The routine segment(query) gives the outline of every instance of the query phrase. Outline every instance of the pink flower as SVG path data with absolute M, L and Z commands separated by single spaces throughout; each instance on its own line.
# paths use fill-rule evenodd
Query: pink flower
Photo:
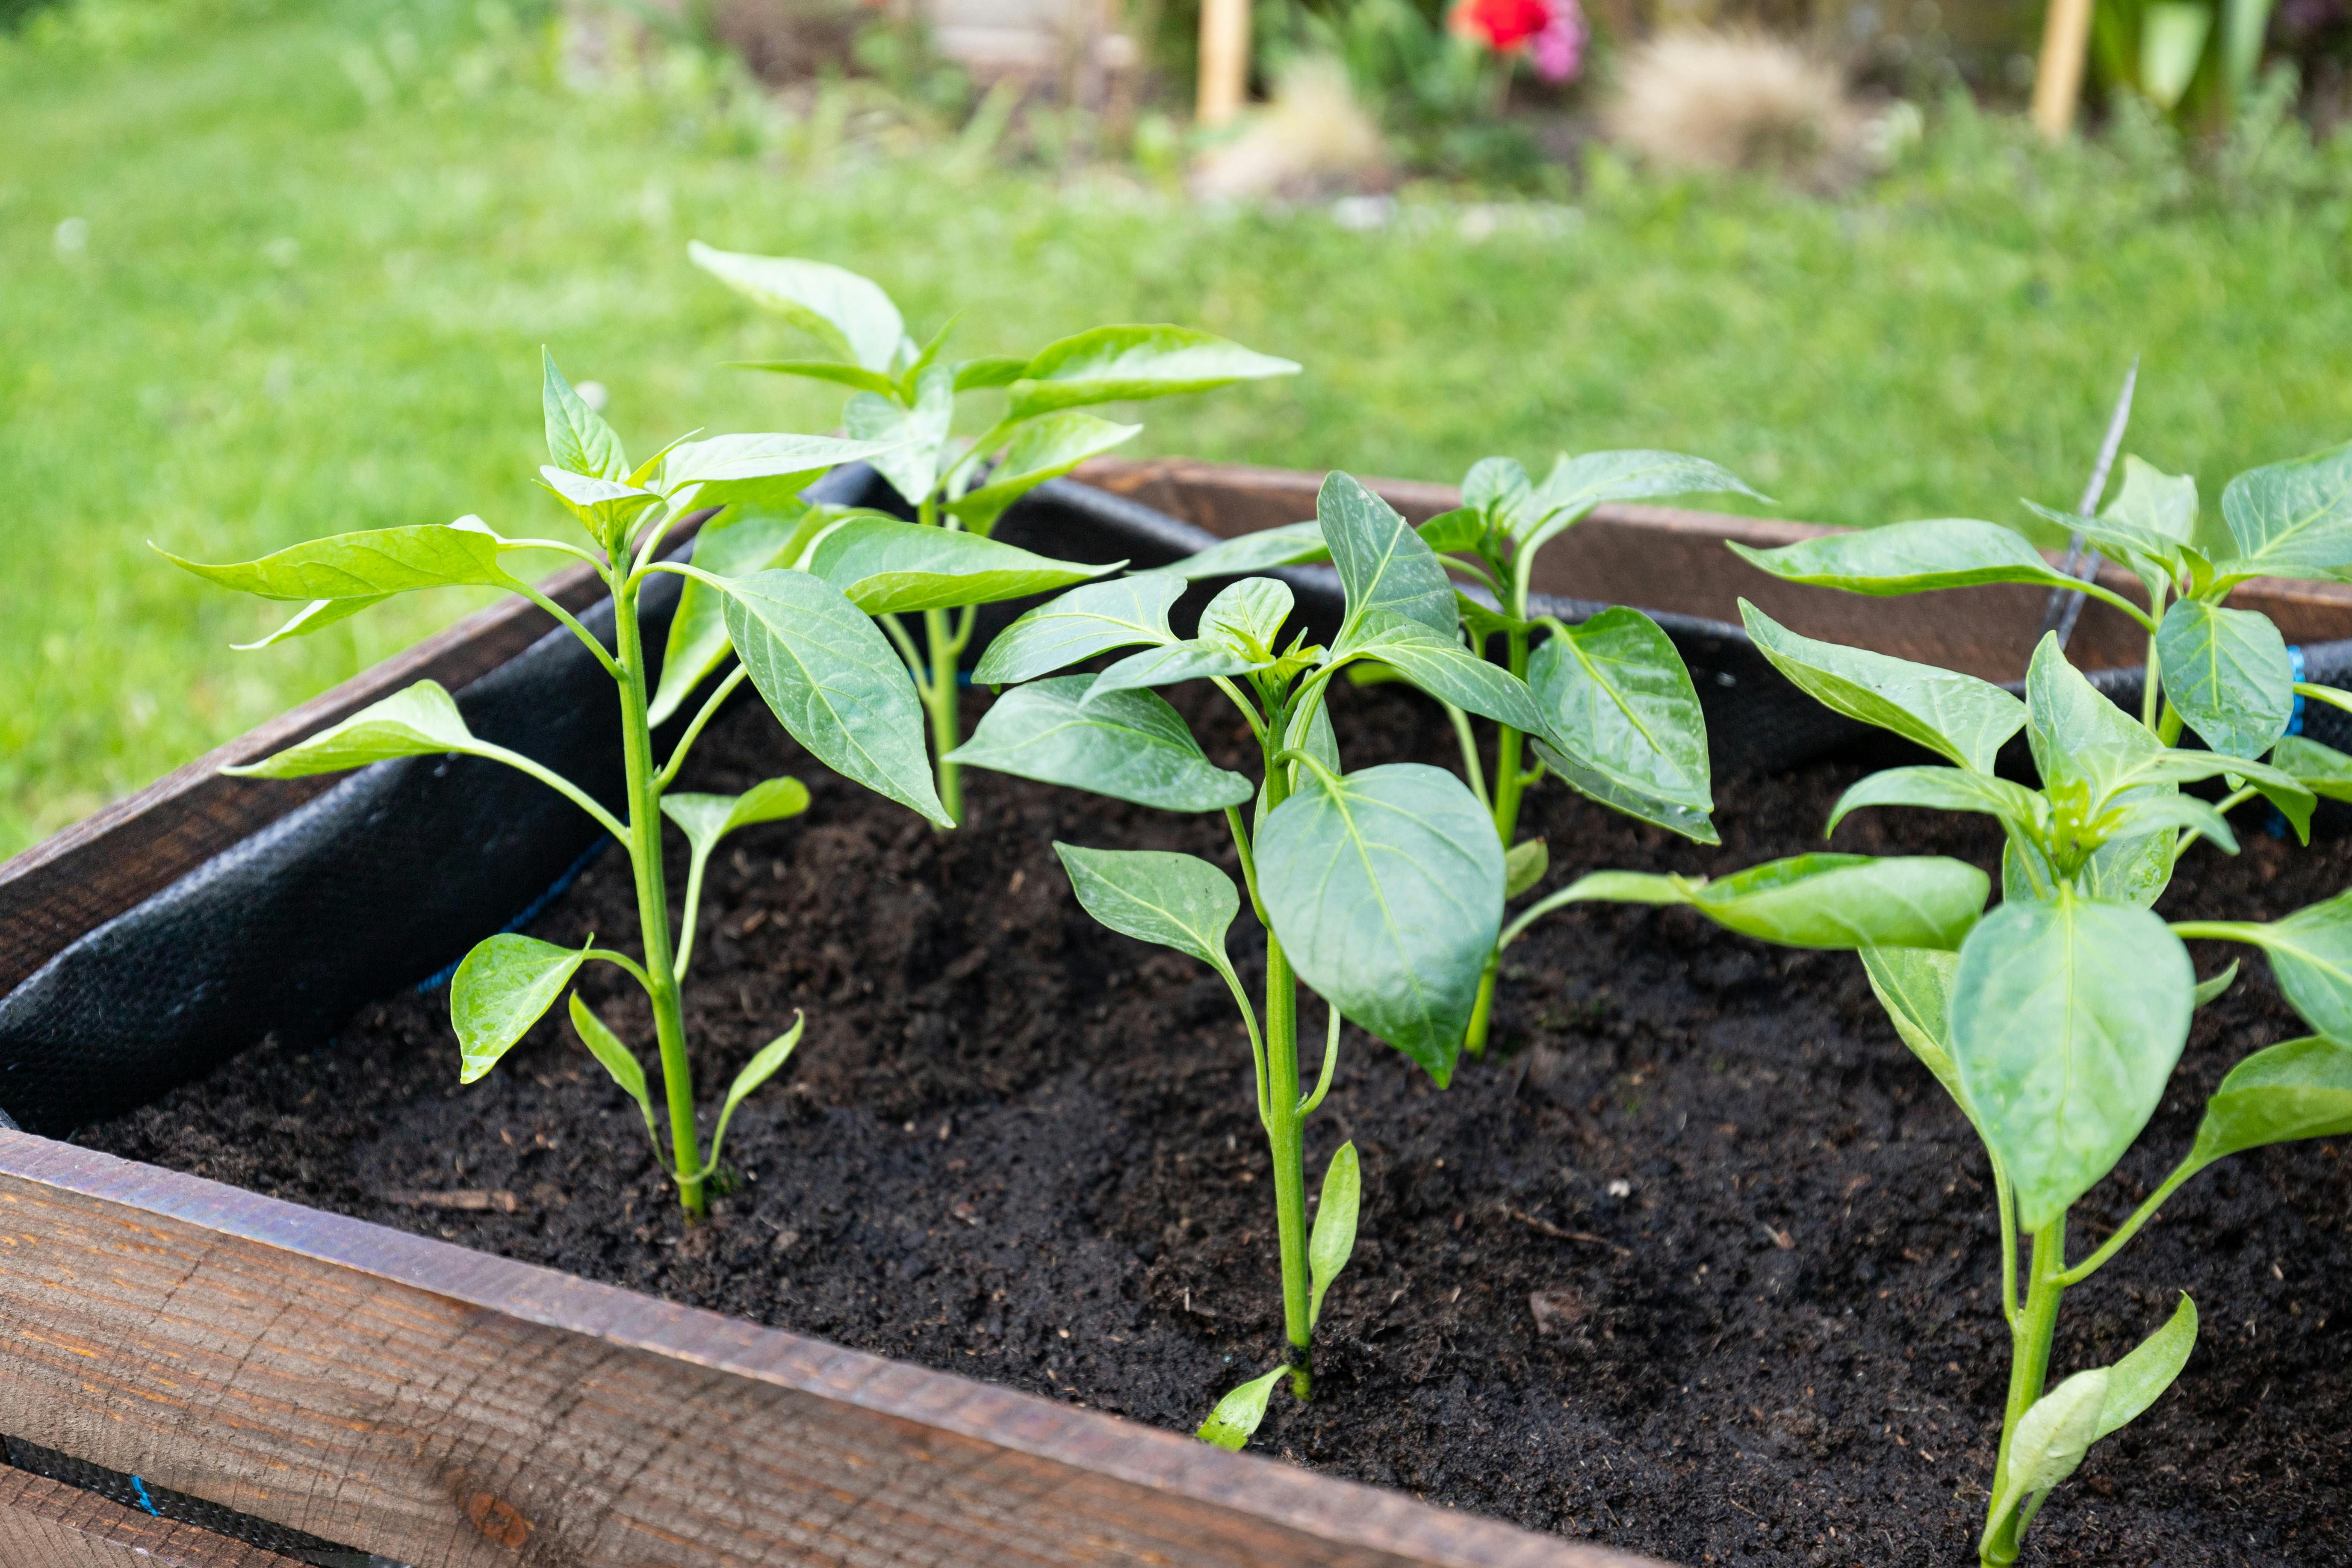
M 1455 0 L 1447 16 L 1448 30 L 1478 42 L 1499 55 L 1527 55 L 1541 80 L 1556 85 L 1574 77 L 1580 67 L 1587 33 L 1577 0 Z
M 1530 43 L 1530 57 L 1537 75 L 1548 84 L 1558 85 L 1577 76 L 1588 34 L 1576 0 L 1549 0 L 1549 16 Z

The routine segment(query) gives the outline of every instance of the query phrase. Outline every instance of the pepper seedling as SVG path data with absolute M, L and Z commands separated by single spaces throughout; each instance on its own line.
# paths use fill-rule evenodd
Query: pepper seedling
M 1003 513 L 1025 492 L 1132 438 L 1143 426 L 1115 423 L 1081 411 L 1090 406 L 1212 390 L 1242 381 L 1297 374 L 1300 366 L 1193 329 L 1169 325 L 1108 325 L 1061 339 L 1027 356 L 942 357 L 954 319 L 919 345 L 907 334 L 901 312 L 884 289 L 863 276 L 824 262 L 717 250 L 696 240 L 688 247 L 693 263 L 824 345 L 830 357 L 759 361 L 745 367 L 848 386 L 843 426 L 851 436 L 900 443 L 873 466 L 916 512 L 918 522 L 986 537 Z M 970 606 L 908 605 L 923 614 L 922 652 L 893 610 L 883 622 L 912 668 L 939 752 L 938 792 L 951 816 L 963 817 L 959 767 L 948 757 L 960 742 L 959 667 L 974 632 Z M 957 396 L 994 388 L 1005 393 L 1003 415 L 975 437 L 953 434 Z
M 920 709 L 900 658 L 868 616 L 910 594 L 950 605 L 1021 595 L 1083 581 L 1108 569 L 1053 561 L 1006 545 L 806 503 L 799 492 L 838 463 L 889 458 L 900 440 L 767 434 L 677 441 L 633 467 L 616 435 L 544 357 L 542 406 L 550 458 L 540 481 L 575 518 L 590 541 L 501 537 L 478 518 L 331 536 L 240 564 L 175 563 L 222 585 L 302 606 L 257 647 L 315 632 L 398 593 L 456 584 L 496 587 L 529 599 L 572 633 L 614 683 L 620 705 L 626 796 L 619 812 L 532 759 L 473 734 L 449 692 L 425 679 L 265 760 L 224 772 L 277 779 L 337 772 L 399 757 L 450 753 L 480 757 L 520 770 L 563 795 L 625 848 L 636 889 L 642 959 L 590 942 L 576 951 L 511 932 L 478 942 L 456 970 L 449 1001 L 467 1084 L 482 1079 L 563 994 L 585 962 L 610 962 L 636 980 L 651 1003 L 670 1139 L 665 1156 L 646 1073 L 629 1047 L 573 993 L 568 1011 L 583 1044 L 643 1111 L 657 1163 L 667 1166 L 688 1214 L 704 1214 L 729 1121 L 744 1098 L 782 1068 L 802 1035 L 802 1020 L 754 1055 L 728 1090 L 705 1158 L 701 1149 L 681 1005 L 708 858 L 728 833 L 803 811 L 809 792 L 793 778 L 771 779 L 735 797 L 674 790 L 696 739 L 747 678 L 792 736 L 823 764 L 947 827 L 953 823 L 933 790 Z M 675 615 L 666 679 L 690 668 L 683 689 L 690 696 L 731 652 L 740 662 L 708 692 L 665 760 L 656 761 L 640 611 L 642 591 L 664 572 L 688 578 Z M 593 565 L 613 600 L 611 647 L 545 593 L 507 572 L 501 558 L 519 551 L 553 551 Z M 690 868 L 675 942 L 661 848 L 665 816 L 688 841 Z M 689 514 L 715 508 L 688 563 L 663 558 L 662 544 Z
M 1943 757 L 1944 763 L 1892 768 L 1862 779 L 1836 803 L 1829 826 L 1864 807 L 1916 806 L 1990 814 L 2003 828 L 2002 903 L 1980 919 L 1959 919 L 1966 900 L 1921 889 L 1902 860 L 1819 854 L 1756 868 L 1721 880 L 1597 872 L 1533 907 L 1502 936 L 1507 944 L 1549 910 L 1582 900 L 1688 905 L 1729 929 L 1782 945 L 1854 948 L 1896 1032 L 1971 1122 L 1989 1155 L 2000 1223 L 2001 1307 L 2011 1335 L 2011 1377 L 1979 1556 L 1985 1565 L 2012 1563 L 2032 1518 L 2095 1443 L 2146 1411 L 2185 1365 L 2197 1336 L 2196 1307 L 2185 1295 L 2170 1318 L 2121 1361 L 2047 1384 L 2061 1296 L 2089 1279 L 2198 1172 L 2233 1152 L 2287 1140 L 2352 1133 L 2352 894 L 2268 923 L 2167 921 L 2154 912 L 2184 841 L 2198 836 L 2233 854 L 2237 846 L 2221 810 L 2179 787 L 2221 775 L 2262 791 L 2303 831 L 2315 802 L 2312 790 L 2283 770 L 2223 752 L 2182 750 L 2116 709 L 2067 663 L 2054 636 L 2044 637 L 2031 664 L 2024 700 L 1972 677 L 1799 637 L 1742 603 L 1754 641 L 1789 679 L 1838 712 L 1885 729 Z M 2197 1008 L 2231 984 L 2237 965 L 2200 984 L 2183 938 L 2244 942 L 2265 951 L 2285 996 L 2317 1034 L 2255 1051 L 2224 1077 L 2181 1163 L 2096 1250 L 2070 1266 L 2065 1256 L 2069 1213 L 2133 1147 L 2165 1094 Z M 1995 753 L 2021 727 L 2042 782 L 2038 791 L 1993 773 Z M 2254 733 L 2269 721 L 2236 711 L 2216 717 Z M 2021 1238 L 2031 1241 L 2021 1289 Z
M 1199 1431 L 1203 1439 L 1238 1448 L 1260 1423 L 1273 1387 L 1286 1376 L 1297 1399 L 1312 1395 L 1312 1334 L 1327 1292 L 1354 1247 L 1360 1177 L 1352 1143 L 1332 1156 L 1311 1234 L 1307 1220 L 1304 1124 L 1332 1085 L 1343 1016 L 1402 1051 L 1442 1086 L 1449 1080 L 1503 911 L 1504 854 L 1485 805 L 1450 772 L 1416 763 L 1344 770 L 1325 700 L 1333 676 L 1358 661 L 1377 660 L 1443 701 L 1522 730 L 1540 727 L 1534 698 L 1521 680 L 1463 646 L 1445 566 L 1400 515 L 1353 478 L 1334 472 L 1320 488 L 1317 517 L 1345 591 L 1344 621 L 1328 647 L 1282 636 L 1295 605 L 1287 584 L 1250 576 L 1223 587 L 1202 614 L 1196 637 L 1178 637 L 1168 617 L 1188 580 L 1177 572 L 1150 572 L 1078 588 L 1026 614 L 990 643 L 975 679 L 1009 687 L 955 754 L 957 761 L 1171 811 L 1223 812 L 1267 952 L 1262 1012 L 1255 1006 L 1225 950 L 1242 900 L 1226 873 L 1192 855 L 1056 846 L 1081 906 L 1110 930 L 1185 952 L 1215 969 L 1234 994 L 1252 1049 L 1258 1110 L 1272 1161 L 1287 1353 L 1280 1366 L 1229 1393 Z M 1241 714 L 1259 749 L 1260 782 L 1213 764 L 1176 710 L 1151 689 L 1207 679 Z M 1299 981 L 1326 1000 L 1326 1042 L 1314 1089 L 1301 1092 Z M 1074 663 L 1138 647 L 1097 674 L 1055 675 Z
M 1508 898 L 1535 888 L 1549 868 L 1545 841 L 1517 837 L 1524 793 L 1549 773 L 1601 804 L 1705 844 L 1717 843 L 1704 714 L 1685 663 L 1665 632 L 1640 610 L 1616 605 L 1573 625 L 1529 612 L 1538 554 L 1603 503 L 1712 492 L 1763 497 L 1727 469 L 1703 459 L 1658 450 L 1614 450 L 1560 456 L 1539 486 L 1513 458 L 1486 458 L 1467 470 L 1460 506 L 1420 524 L 1418 535 L 1464 584 L 1453 599 L 1462 632 L 1480 658 L 1498 640 L 1505 667 L 1531 688 L 1542 722 L 1533 728 L 1496 721 L 1491 766 L 1483 759 L 1470 713 L 1447 702 L 1468 784 L 1488 812 L 1507 854 Z M 1245 535 L 1197 554 L 1173 568 L 1196 580 L 1330 559 L 1318 522 L 1307 521 Z M 1465 1048 L 1482 1053 L 1489 1032 L 1500 949 L 1489 953 L 1465 1036 Z M 1351 680 L 1386 679 L 1388 671 L 1368 661 L 1350 669 Z

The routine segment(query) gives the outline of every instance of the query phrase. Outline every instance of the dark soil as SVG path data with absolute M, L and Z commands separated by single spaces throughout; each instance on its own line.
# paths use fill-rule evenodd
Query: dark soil
M 484 1084 L 460 1090 L 443 993 L 387 999 L 316 1050 L 265 1043 L 216 1074 L 80 1139 L 91 1146 L 1172 1428 L 1190 1429 L 1226 1388 L 1272 1363 L 1281 1338 L 1271 1195 L 1244 1042 L 1223 984 L 1191 961 L 1105 932 L 1076 908 L 1049 843 L 1182 848 L 1234 864 L 1220 817 L 1175 817 L 986 773 L 969 779 L 979 826 L 946 837 L 807 763 L 757 708 L 742 708 L 703 743 L 696 786 L 726 790 L 794 770 L 815 792 L 805 817 L 744 832 L 715 864 L 688 1007 L 706 1099 L 801 1006 L 810 1024 L 796 1062 L 740 1114 L 726 1152 L 744 1181 L 708 1227 L 683 1226 L 649 1158 L 637 1114 L 559 1024 L 545 1024 Z M 1987 1165 L 1960 1116 L 1895 1038 L 1851 956 L 1770 951 L 1674 910 L 1588 907 L 1557 916 L 1511 952 L 1495 1052 L 1442 1093 L 1394 1052 L 1349 1029 L 1334 1092 L 1311 1126 L 1310 1169 L 1351 1137 L 1364 1159 L 1363 1240 L 1326 1308 L 1316 1403 L 1278 1399 L 1255 1447 L 1319 1470 L 1687 1565 L 1972 1563 L 2008 1365 Z M 2192 1292 L 2204 1337 L 2174 1391 L 2094 1454 L 2033 1528 L 2028 1563 L 2352 1563 L 2352 1140 L 2256 1152 L 2200 1177 L 2118 1261 L 2066 1300 L 2056 1367 L 2112 1362 Z M 1592 866 L 1717 871 L 1810 848 L 1848 771 L 1819 769 L 1785 781 L 1722 780 L 1722 850 L 1695 847 L 1543 786 L 1528 805 L 1560 880 Z M 2200 1017 L 2172 1095 L 2120 1173 L 2076 1212 L 2077 1248 L 2105 1235 L 2188 1146 L 2204 1093 L 2248 1050 L 2301 1032 L 2259 964 Z M 2242 813 L 2242 857 L 2192 856 L 2166 906 L 2211 918 L 2271 917 L 2352 883 L 2352 841 L 2298 851 Z M 1444 722 L 1412 695 L 1381 687 L 1346 693 L 1339 726 L 1351 764 L 1454 755 Z M 532 928 L 557 942 L 635 929 L 626 865 L 607 855 Z M 1993 857 L 1997 842 L 1960 818 L 1864 812 L 1837 844 Z M 584 978 L 604 1016 L 642 1041 L 650 1020 L 614 971 Z M 386 1194 L 481 1189 L 515 1194 L 513 1214 L 412 1207 Z M 1231 720 L 1193 701 L 1214 750 L 1239 764 Z M 1245 973 L 1260 952 L 1244 919 L 1234 943 Z

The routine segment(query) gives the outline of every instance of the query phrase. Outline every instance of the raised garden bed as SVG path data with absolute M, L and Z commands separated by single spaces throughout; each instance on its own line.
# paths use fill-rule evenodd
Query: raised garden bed
M 152 1163 L 0 1134 L 11 1376 L 0 1382 L 0 1431 L 305 1532 L 411 1563 L 936 1562 L 1601 1563 L 1575 1536 L 1690 1563 L 1960 1560 L 1971 1540 L 1999 1413 L 1995 1241 L 1969 1131 L 1891 1036 L 1850 957 L 1767 952 L 1670 910 L 1595 910 L 1553 921 L 1515 949 L 1493 1056 L 1444 1093 L 1350 1030 L 1322 1136 L 1354 1138 L 1366 1161 L 1365 1246 L 1334 1293 L 1318 1404 L 1271 1418 L 1258 1447 L 1307 1468 L 1225 1457 L 1151 1426 L 1181 1428 L 1280 1336 L 1247 1110 L 1247 1060 L 1213 979 L 1091 925 L 1069 899 L 1048 840 L 1231 854 L 1201 825 L 988 774 L 971 781 L 984 829 L 947 837 L 806 767 L 817 804 L 804 818 L 748 831 L 715 870 L 691 1022 L 710 1071 L 733 1068 L 780 1010 L 812 1014 L 791 1091 L 745 1107 L 731 1156 L 758 1177 L 691 1235 L 663 1202 L 629 1108 L 548 1027 L 480 1087 L 459 1092 L 441 996 L 395 996 L 363 1009 L 332 1044 L 283 1037 L 75 1142 Z M 2352 1175 L 2328 1145 L 2288 1145 L 2207 1175 L 2069 1317 L 2061 1363 L 2112 1357 L 2183 1287 L 2216 1327 L 2169 1401 L 2095 1458 L 2031 1549 L 2044 1562 L 2342 1562 L 2352 1386 L 2343 1352 Z M 2013 678 L 2040 614 L 2036 593 L 2005 656 L 1990 593 L 1883 605 L 1773 584 L 1720 550 L 1724 536 L 1781 543 L 1791 527 L 1624 508 L 1589 520 L 1570 589 L 1719 618 L 1738 592 L 1819 636 L 1858 605 L 1878 618 L 1849 638 L 1959 664 Z M 1723 779 L 1722 849 L 1701 850 L 1547 789 L 1530 799 L 1560 878 L 1594 865 L 1705 871 L 1808 849 L 1850 765 Z M 2120 1185 L 2153 1182 L 2224 1065 L 2296 1026 L 2259 977 L 2200 1016 L 2179 1086 Z M 1311 477 L 1106 465 L 1097 481 L 1221 531 L 1304 515 Z M 2344 841 L 2293 856 L 2252 831 L 2243 858 L 2184 869 L 2200 911 L 2261 918 L 2352 881 Z M 1349 764 L 1447 755 L 1445 726 L 1423 699 L 1381 687 L 1348 693 L 1336 714 Z M 706 787 L 734 788 L 794 763 L 771 720 L 746 709 L 697 754 Z M 557 942 L 613 924 L 630 897 L 618 860 L 596 864 L 530 928 Z M 2352 635 L 2345 606 L 2305 590 L 2280 617 L 2293 637 Z M 1986 863 L 1998 840 L 1954 823 L 1931 847 Z M 1448 503 L 1437 487 L 1391 488 L 1409 515 Z M 1448 1514 L 1331 1478 L 1374 1482 L 1464 1510 Z

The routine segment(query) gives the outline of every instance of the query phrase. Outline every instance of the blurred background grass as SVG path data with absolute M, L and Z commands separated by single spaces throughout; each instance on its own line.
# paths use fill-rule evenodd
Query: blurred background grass
M 1779 515 L 1855 524 L 1952 513 L 2019 521 L 2018 496 L 2072 504 L 2129 358 L 2145 355 L 2130 449 L 2199 478 L 2209 499 L 2235 470 L 2352 437 L 2347 201 L 2241 182 L 2194 190 L 2126 146 L 2036 147 L 2011 123 L 1948 101 L 1906 163 L 1860 193 L 1828 200 L 1758 178 L 1643 177 L 1593 152 L 1573 204 L 1469 201 L 1458 189 L 1414 190 L 1360 228 L 1324 206 L 1197 207 L 1148 165 L 1003 167 L 939 142 L 854 138 L 819 113 L 789 132 L 691 58 L 599 83 L 568 71 L 541 21 L 439 0 L 219 5 L 170 21 L 125 6 L 71 47 L 0 47 L 8 153 L 0 173 L 0 458 L 12 497 L 0 603 L 0 853 L 11 852 L 439 626 L 478 602 L 456 592 L 394 601 L 328 633 L 253 655 L 232 653 L 279 614 L 178 574 L 144 548 L 233 560 L 327 532 L 480 513 L 503 531 L 561 525 L 530 480 L 541 453 L 536 348 L 611 389 L 610 417 L 639 453 L 688 428 L 832 428 L 835 396 L 719 368 L 725 359 L 782 353 L 788 339 L 684 263 L 685 241 L 819 257 L 873 275 L 897 294 L 919 336 L 959 310 L 963 353 L 1013 352 L 1106 320 L 1193 322 L 1307 364 L 1298 380 L 1154 405 L 1136 450 L 1449 479 L 1481 455 L 1636 445 L 1682 448 L 1726 462 L 1776 497 Z

